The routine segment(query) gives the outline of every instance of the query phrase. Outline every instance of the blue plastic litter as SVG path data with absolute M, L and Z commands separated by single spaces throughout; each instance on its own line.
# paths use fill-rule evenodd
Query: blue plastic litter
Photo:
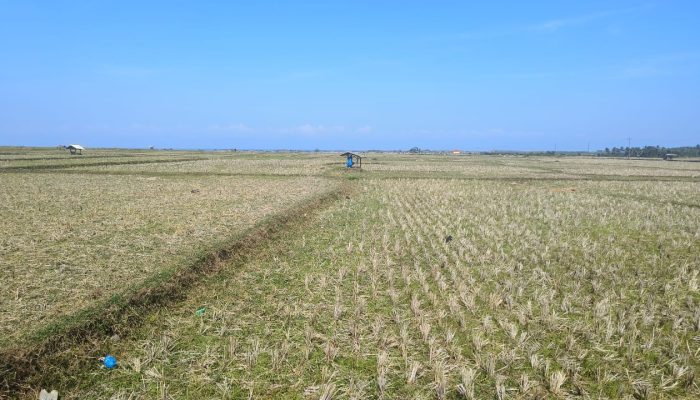
M 117 366 L 117 362 L 116 358 L 111 355 L 107 355 L 104 359 L 103 363 L 106 368 L 111 369 L 115 368 Z

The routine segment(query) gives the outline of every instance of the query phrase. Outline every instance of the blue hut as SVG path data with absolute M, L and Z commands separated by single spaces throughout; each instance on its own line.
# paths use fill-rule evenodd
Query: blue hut
M 341 155 L 341 156 L 346 158 L 346 160 L 345 164 L 347 168 L 361 168 L 361 162 L 362 158 L 358 155 L 353 153 L 347 152 L 342 154 Z

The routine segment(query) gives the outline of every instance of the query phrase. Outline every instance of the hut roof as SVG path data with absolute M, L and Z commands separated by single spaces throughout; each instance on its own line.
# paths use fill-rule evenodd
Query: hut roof
M 67 148 L 72 148 L 78 150 L 85 150 L 85 148 L 83 146 L 75 144 L 70 144 L 72 145 L 68 145 Z
M 350 155 L 351 156 L 362 157 L 359 155 L 354 153 L 348 152 L 344 152 L 346 153 L 341 154 L 341 156 L 345 156 L 346 157 Z

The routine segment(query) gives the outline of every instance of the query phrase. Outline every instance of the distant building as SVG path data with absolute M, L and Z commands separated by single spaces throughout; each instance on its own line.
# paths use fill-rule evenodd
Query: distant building
M 80 145 L 74 144 L 72 144 L 65 147 L 67 149 L 71 152 L 69 153 L 74 155 L 77 154 L 81 155 L 83 150 L 85 150 L 85 148 Z
M 453 155 L 457 155 L 462 154 L 462 151 L 460 150 L 454 150 L 451 152 Z
M 663 159 L 669 161 L 673 160 L 673 158 L 678 157 L 678 154 L 668 153 L 663 156 Z

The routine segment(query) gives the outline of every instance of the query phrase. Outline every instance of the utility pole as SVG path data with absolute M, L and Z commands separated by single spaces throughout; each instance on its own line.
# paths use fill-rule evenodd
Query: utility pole
M 628 155 L 628 159 L 630 159 L 631 153 L 631 137 L 626 138 L 628 139 L 628 152 L 627 150 Z
M 587 142 L 587 153 L 590 153 L 590 142 Z

